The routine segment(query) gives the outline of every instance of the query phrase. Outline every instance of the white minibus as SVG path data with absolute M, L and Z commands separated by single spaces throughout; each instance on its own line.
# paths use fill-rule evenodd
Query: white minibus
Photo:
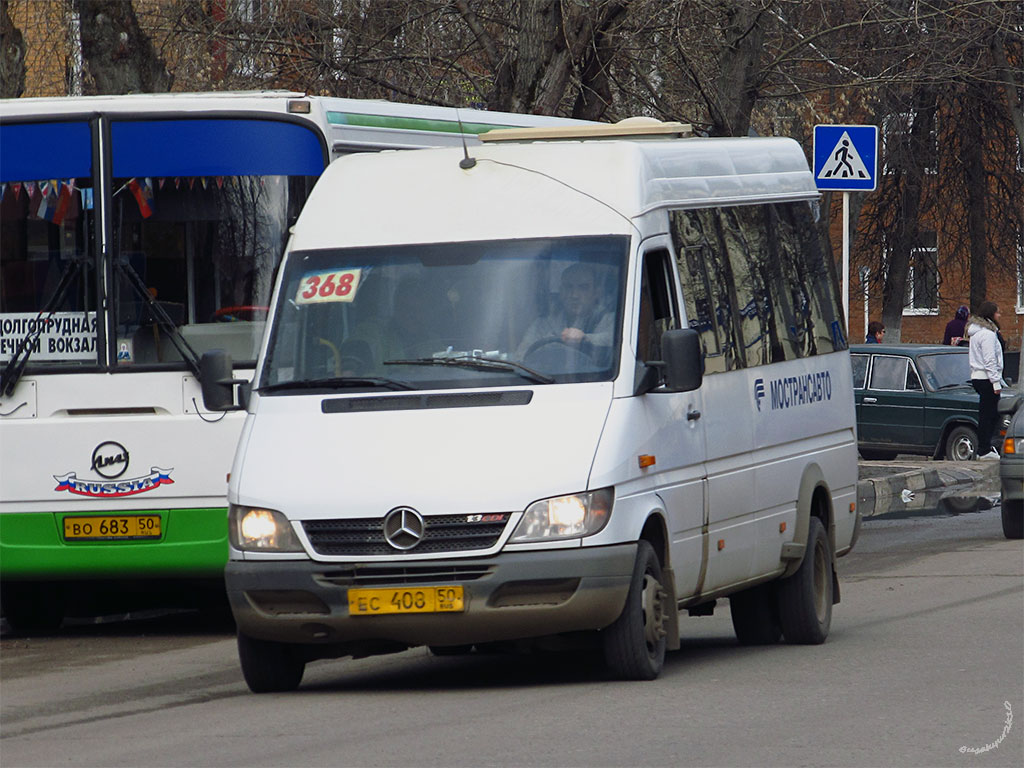
M 266 334 L 251 387 L 232 373 L 230 355 L 212 350 L 202 358 L 204 396 L 209 410 L 240 408 L 247 412 L 228 487 L 230 555 L 225 574 L 243 673 L 253 692 L 295 689 L 311 659 L 384 653 L 426 644 L 438 653 L 576 642 L 600 647 L 612 673 L 626 679 L 652 679 L 661 671 L 666 650 L 680 647 L 679 613 L 708 614 L 727 596 L 736 633 L 742 643 L 822 643 L 839 593 L 835 559 L 851 551 L 859 530 L 854 400 L 836 269 L 820 245 L 817 192 L 800 145 L 784 138 L 694 138 L 680 125 L 637 120 L 608 127 L 495 131 L 475 147 L 351 156 L 332 164 L 318 182 L 293 229 L 277 281 Z

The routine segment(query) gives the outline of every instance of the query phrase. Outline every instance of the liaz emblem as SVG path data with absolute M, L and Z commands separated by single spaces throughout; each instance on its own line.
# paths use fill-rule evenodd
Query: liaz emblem
M 99 444 L 94 450 L 91 459 L 90 468 L 100 479 L 83 479 L 77 477 L 77 472 L 71 472 L 62 476 L 54 475 L 54 479 L 58 482 L 55 492 L 66 491 L 77 495 L 106 498 L 131 496 L 147 492 L 160 486 L 175 482 L 169 477 L 174 468 L 166 469 L 152 466 L 148 474 L 133 478 L 122 478 L 128 469 L 130 459 L 128 450 L 122 445 L 112 440 Z

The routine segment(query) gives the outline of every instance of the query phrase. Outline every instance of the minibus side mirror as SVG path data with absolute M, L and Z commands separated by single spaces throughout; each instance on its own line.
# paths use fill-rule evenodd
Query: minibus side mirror
M 664 363 L 664 376 L 666 389 L 673 392 L 683 392 L 695 390 L 701 386 L 704 367 L 699 335 L 693 328 L 668 330 L 664 332 L 661 339 L 662 355 Z
M 204 405 L 208 411 L 221 411 L 242 410 L 245 405 L 236 403 L 234 385 L 248 385 L 246 380 L 233 378 L 233 365 L 231 357 L 226 351 L 219 349 L 204 352 L 200 360 L 200 382 Z M 240 397 L 245 400 L 244 393 L 240 391 Z

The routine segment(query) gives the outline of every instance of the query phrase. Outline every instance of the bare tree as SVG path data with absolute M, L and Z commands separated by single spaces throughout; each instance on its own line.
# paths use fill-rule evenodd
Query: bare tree
M 80 22 L 81 46 L 86 72 L 91 79 L 96 93 L 105 94 L 162 92 L 170 89 L 174 79 L 157 53 L 148 35 L 140 26 L 131 0 L 71 0 Z
M 9 14 L 8 0 L 0 0 L 0 97 L 5 98 L 20 97 L 25 91 L 25 56 L 26 48 L 24 38 L 21 32 L 14 24 Z

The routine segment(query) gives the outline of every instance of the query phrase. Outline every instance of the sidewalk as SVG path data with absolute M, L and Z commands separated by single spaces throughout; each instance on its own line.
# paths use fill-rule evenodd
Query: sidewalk
M 999 494 L 999 460 L 960 462 L 931 460 L 923 457 L 901 458 L 890 461 L 859 461 L 858 505 L 863 516 L 868 517 L 902 509 L 933 505 L 946 494 L 971 495 Z

